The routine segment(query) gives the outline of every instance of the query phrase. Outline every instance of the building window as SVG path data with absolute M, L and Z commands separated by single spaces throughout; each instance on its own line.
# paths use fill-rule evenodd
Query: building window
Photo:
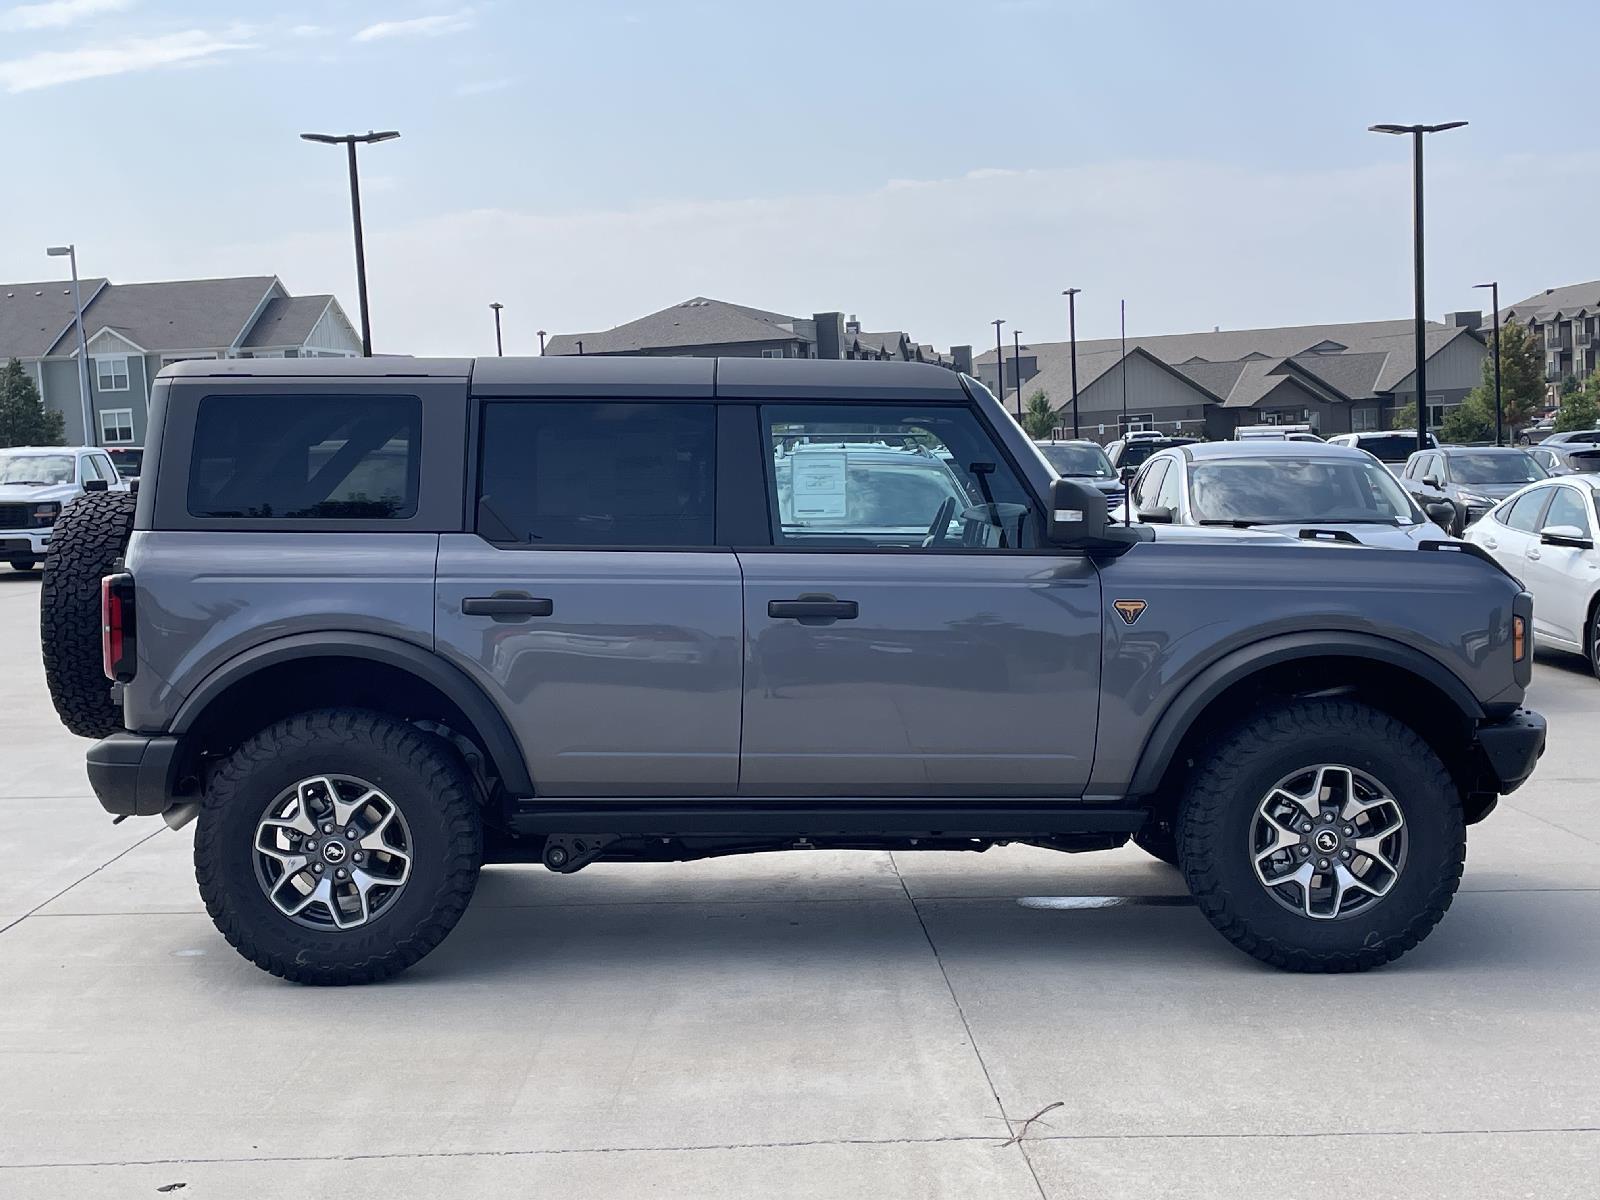
M 1379 430 L 1378 411 L 1375 407 L 1366 406 L 1351 409 L 1351 427 L 1353 432 L 1365 432 Z
M 1444 397 L 1439 395 L 1428 395 L 1428 419 L 1430 427 L 1436 428 L 1442 424 L 1446 412 L 1455 406 L 1446 404 Z
M 1144 414 L 1129 414 L 1124 418 L 1119 418 L 1119 425 L 1123 433 L 1154 430 L 1156 426 L 1155 418 L 1151 412 Z
M 135 440 L 132 408 L 100 410 L 99 414 L 100 438 L 102 445 L 133 445 Z
M 761 349 L 761 357 L 766 358 L 781 358 L 785 355 L 781 348 L 773 349 Z
M 126 355 L 119 356 L 103 356 L 95 358 L 98 389 L 103 392 L 124 391 L 129 390 L 129 374 L 128 359 Z

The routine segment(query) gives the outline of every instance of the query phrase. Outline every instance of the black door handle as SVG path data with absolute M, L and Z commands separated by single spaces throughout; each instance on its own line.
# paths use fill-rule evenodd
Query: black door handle
M 827 624 L 837 620 L 855 620 L 859 614 L 858 603 L 851 600 L 839 600 L 828 594 L 805 594 L 794 600 L 768 601 L 768 616 L 777 619 L 796 619 L 802 624 L 813 625 Z
M 490 616 L 498 620 L 514 620 L 518 618 L 553 615 L 553 603 L 552 599 L 531 597 L 524 593 L 498 592 L 488 597 L 469 597 L 462 600 L 461 610 L 464 615 Z

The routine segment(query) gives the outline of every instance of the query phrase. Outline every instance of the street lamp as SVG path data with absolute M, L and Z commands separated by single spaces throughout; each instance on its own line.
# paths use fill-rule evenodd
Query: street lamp
M 308 141 L 333 145 L 343 144 L 347 149 L 355 248 L 358 294 L 362 331 L 363 356 L 371 358 L 372 350 L 357 162 L 356 147 L 358 143 L 370 144 L 396 139 L 400 136 L 398 131 L 391 130 L 362 134 L 335 135 L 316 133 L 301 133 L 301 138 Z
M 1428 431 L 1426 376 L 1424 269 L 1423 136 L 1466 126 L 1465 120 L 1432 125 L 1417 124 L 1407 125 L 1387 123 L 1370 126 L 1369 131 L 1394 135 L 1411 135 L 1413 143 L 1415 339 L 1418 451 L 1427 449 Z
M 1022 381 L 1020 362 L 1020 331 L 1014 330 L 1014 371 L 1017 394 L 1017 412 L 1019 423 L 1022 424 L 1023 414 Z
M 1500 345 L 1500 325 L 1498 295 L 1498 281 L 1473 285 L 1475 289 L 1489 288 L 1492 292 L 1494 351 L 1495 438 L 1495 443 L 1497 447 L 1503 444 Z
M 84 445 L 99 445 L 99 440 L 92 428 L 92 406 L 88 370 L 88 355 L 83 320 L 83 309 L 75 253 L 75 243 L 62 246 L 47 247 L 47 256 L 57 257 L 66 256 L 70 260 L 75 312 L 75 321 L 79 350 L 79 370 L 80 398 Z
M 503 356 L 503 347 L 501 325 L 501 312 L 503 305 L 499 302 L 491 302 L 490 306 L 494 313 L 497 352 L 497 356 Z
M 539 339 L 540 356 L 544 356 L 545 352 L 545 339 L 547 335 L 543 329 L 537 331 L 537 335 Z
M 1061 293 L 1069 298 L 1069 327 L 1073 416 L 1073 438 L 1077 439 L 1081 437 L 1078 404 L 1077 355 L 1075 325 L 1075 296 L 1082 291 L 1077 288 L 1068 288 Z
M 1005 392 L 1003 374 L 1003 355 L 1001 327 L 1004 323 L 1004 319 L 996 319 L 991 322 L 995 327 L 996 332 L 997 370 L 997 394 L 1003 406 Z

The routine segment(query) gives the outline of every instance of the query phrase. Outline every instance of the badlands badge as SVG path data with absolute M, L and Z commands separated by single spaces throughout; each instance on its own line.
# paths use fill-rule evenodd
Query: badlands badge
M 1135 624 L 1147 607 L 1146 601 L 1131 599 L 1114 600 L 1113 607 L 1127 625 Z

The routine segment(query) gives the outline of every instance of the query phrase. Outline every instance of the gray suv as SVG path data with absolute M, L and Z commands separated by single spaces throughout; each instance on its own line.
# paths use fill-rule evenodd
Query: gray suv
M 337 984 L 383 979 L 419 960 L 444 938 L 468 905 L 481 863 L 530 861 L 565 874 L 595 861 L 684 860 L 780 848 L 983 849 L 1007 841 L 1077 852 L 1135 843 L 1178 868 L 1212 925 L 1247 954 L 1292 971 L 1355 971 L 1390 961 L 1421 941 L 1448 907 L 1463 870 L 1466 830 L 1529 775 L 1544 744 L 1544 721 L 1521 706 L 1530 675 L 1530 596 L 1474 548 L 1442 543 L 1414 554 L 1314 545 L 1250 531 L 1113 526 L 1094 487 L 1057 476 L 995 399 L 971 378 L 917 363 L 593 358 L 186 362 L 157 378 L 138 502 L 94 496 L 68 512 L 46 568 L 46 669 L 64 719 L 100 739 L 87 754 L 91 785 L 108 812 L 198 821 L 193 851 L 201 896 L 223 936 L 264 970 L 299 982 Z

